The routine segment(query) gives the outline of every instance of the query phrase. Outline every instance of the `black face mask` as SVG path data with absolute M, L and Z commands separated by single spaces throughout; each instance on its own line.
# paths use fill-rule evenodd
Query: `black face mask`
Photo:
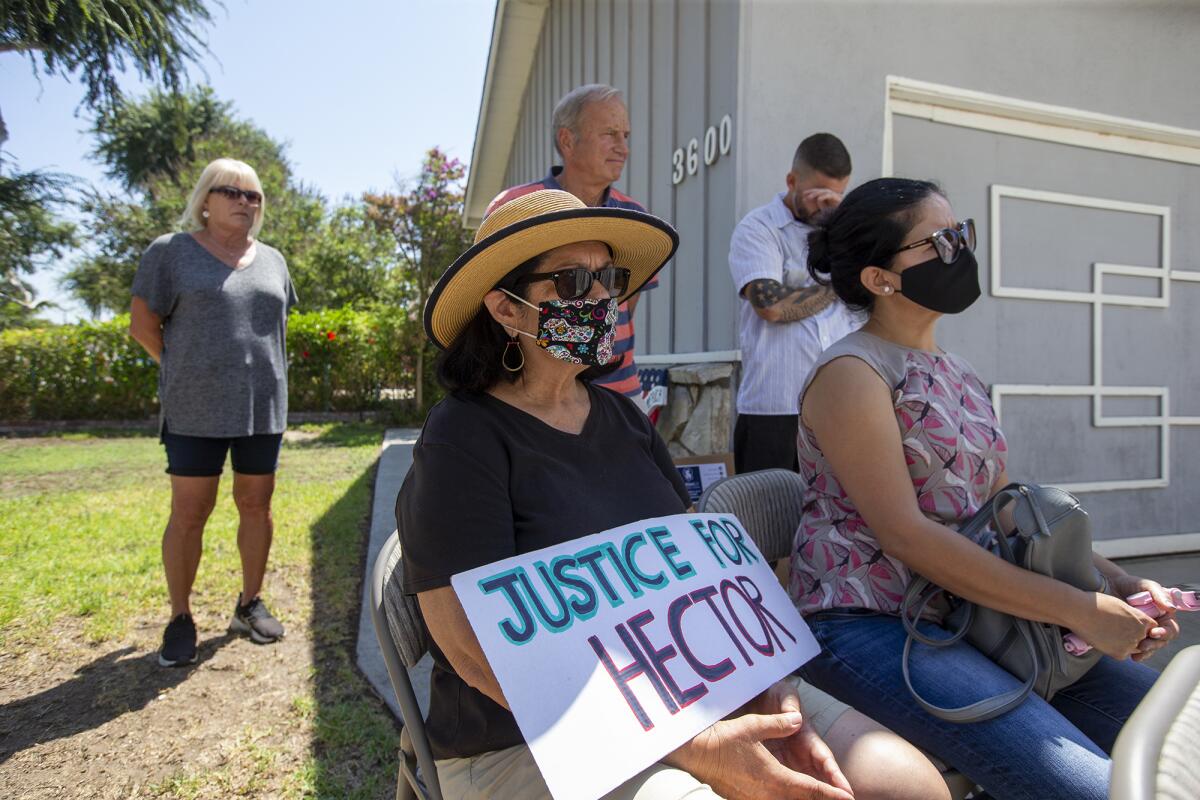
M 900 293 L 913 302 L 936 312 L 947 314 L 957 314 L 971 306 L 981 295 L 977 263 L 973 253 L 967 247 L 962 247 L 953 263 L 947 265 L 938 256 L 907 268 L 901 274 Z

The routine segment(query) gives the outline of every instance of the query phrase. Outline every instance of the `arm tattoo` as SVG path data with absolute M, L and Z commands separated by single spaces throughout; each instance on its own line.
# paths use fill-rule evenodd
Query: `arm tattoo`
M 767 278 L 751 281 L 743 290 L 746 297 L 753 306 L 760 309 L 767 308 L 776 304 L 788 294 L 788 290 L 776 280 Z
M 781 314 L 780 322 L 791 322 L 810 317 L 823 310 L 831 304 L 834 298 L 832 288 L 825 286 L 816 285 L 802 288 L 788 296 L 789 302 L 785 302 L 780 309 Z
M 779 322 L 792 322 L 809 317 L 821 311 L 833 302 L 834 295 L 830 287 L 815 285 L 791 291 L 774 279 L 760 279 L 749 282 L 743 290 L 748 300 L 755 308 L 764 309 L 777 306 L 780 313 Z

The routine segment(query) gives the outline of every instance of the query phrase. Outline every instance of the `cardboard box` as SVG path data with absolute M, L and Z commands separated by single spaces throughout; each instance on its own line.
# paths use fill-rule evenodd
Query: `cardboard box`
M 683 457 L 674 459 L 674 463 L 686 485 L 693 505 L 697 502 L 704 490 L 721 479 L 734 474 L 733 454 L 729 453 Z

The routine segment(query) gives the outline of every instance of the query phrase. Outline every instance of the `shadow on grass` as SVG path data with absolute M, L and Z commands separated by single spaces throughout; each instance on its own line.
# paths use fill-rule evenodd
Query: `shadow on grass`
M 303 438 L 287 442 L 289 448 L 306 449 L 333 447 L 358 447 L 370 445 L 379 445 L 386 427 L 375 423 L 364 422 L 333 425 L 325 428 L 318 435 L 311 438 Z
M 30 747 L 97 728 L 125 714 L 141 710 L 163 692 L 180 684 L 198 667 L 234 638 L 231 633 L 199 642 L 197 663 L 184 667 L 166 669 L 157 665 L 157 650 L 134 658 L 126 658 L 139 648 L 125 647 L 108 653 L 77 669 L 75 676 L 58 685 L 34 695 L 0 706 L 0 763 Z
M 398 725 L 357 667 L 355 659 L 362 585 L 365 575 L 373 485 L 378 460 L 355 480 L 348 490 L 311 528 L 312 560 L 312 635 L 315 714 L 314 749 L 315 796 L 326 798 L 388 798 L 394 796 L 399 736 Z M 370 426 L 371 443 L 379 443 L 382 431 L 378 426 Z M 351 440 L 360 435 L 356 425 L 342 435 Z

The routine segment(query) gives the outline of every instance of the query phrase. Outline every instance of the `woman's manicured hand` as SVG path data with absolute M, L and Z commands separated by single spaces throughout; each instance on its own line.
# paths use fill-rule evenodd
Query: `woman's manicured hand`
M 1084 594 L 1083 602 L 1070 627 L 1073 631 L 1096 649 L 1117 660 L 1122 660 L 1141 652 L 1139 648 L 1156 624 L 1153 618 L 1129 605 L 1122 600 L 1109 594 L 1088 592 Z
M 1138 645 L 1138 651 L 1132 655 L 1133 660 L 1140 661 L 1147 659 L 1179 635 L 1180 630 L 1178 622 L 1175 617 L 1176 607 L 1168 591 L 1156 581 L 1131 575 L 1110 576 L 1110 587 L 1115 595 L 1125 598 L 1140 592 L 1149 592 L 1159 612 L 1155 620 L 1155 625 Z

